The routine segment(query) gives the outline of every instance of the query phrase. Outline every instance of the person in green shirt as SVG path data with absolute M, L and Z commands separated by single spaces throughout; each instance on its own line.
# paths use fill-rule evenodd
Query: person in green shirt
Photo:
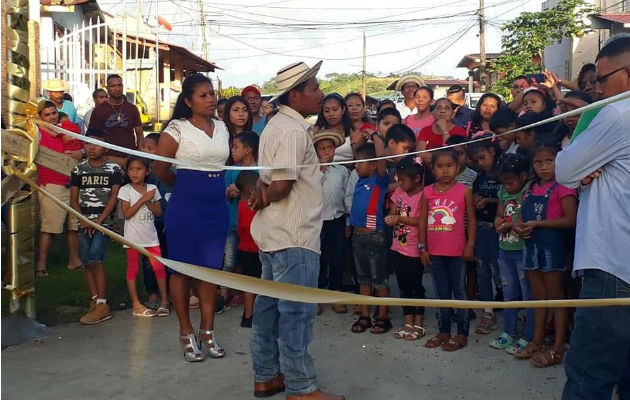
M 523 194 L 529 186 L 528 181 L 530 166 L 530 161 L 522 155 L 516 154 L 504 154 L 497 160 L 496 171 L 502 187 L 498 191 L 498 205 L 494 225 L 499 235 L 499 246 L 498 261 L 504 296 L 504 301 L 531 300 L 531 292 L 529 284 L 522 269 L 523 259 L 523 239 L 513 231 L 515 221 L 520 214 L 523 200 Z M 526 310 L 526 325 L 523 337 L 517 340 L 517 331 L 518 309 L 504 309 L 505 322 L 504 331 L 498 338 L 489 341 L 489 346 L 513 354 L 526 347 L 533 336 L 533 309 Z

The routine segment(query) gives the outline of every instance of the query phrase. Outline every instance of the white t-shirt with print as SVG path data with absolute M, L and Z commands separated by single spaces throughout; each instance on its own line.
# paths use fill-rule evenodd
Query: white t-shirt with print
M 159 246 L 159 241 L 156 229 L 154 223 L 154 216 L 145 203 L 142 206 L 131 219 L 126 219 L 124 226 L 124 237 L 129 240 L 143 247 L 150 247 Z M 129 183 L 120 188 L 118 195 L 119 200 L 127 201 L 132 207 L 143 195 L 135 190 Z M 147 191 L 155 190 L 155 194 L 151 202 L 155 202 L 160 200 L 161 196 L 155 185 L 151 184 L 147 184 Z

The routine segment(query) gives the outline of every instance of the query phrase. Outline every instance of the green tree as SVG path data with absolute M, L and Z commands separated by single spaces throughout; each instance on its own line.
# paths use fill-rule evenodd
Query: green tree
M 271 78 L 263 83 L 260 87 L 263 94 L 275 94 L 277 91 L 277 84 L 275 80 L 275 78 Z
M 545 47 L 557 42 L 561 42 L 564 37 L 581 37 L 590 30 L 586 22 L 590 14 L 597 12 L 597 8 L 583 0 L 561 0 L 557 5 L 546 10 L 535 12 L 523 12 L 515 20 L 505 23 L 502 27 L 502 55 L 491 62 L 490 70 L 497 73 L 503 77 L 492 84 L 491 90 L 507 97 L 510 96 L 510 86 L 514 77 L 525 74 L 541 72 L 541 66 L 533 60 L 543 60 L 543 51 Z
M 230 86 L 226 88 L 225 88 L 221 91 L 220 96 L 222 98 L 228 98 L 239 95 L 240 93 L 240 89 L 234 86 Z

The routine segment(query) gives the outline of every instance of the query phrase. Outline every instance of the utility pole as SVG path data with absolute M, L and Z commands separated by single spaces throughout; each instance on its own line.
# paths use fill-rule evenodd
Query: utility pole
M 204 11 L 204 0 L 198 0 L 198 2 L 200 10 L 200 19 L 202 39 L 202 46 L 203 56 L 205 60 L 208 60 L 208 53 L 206 35 L 206 17 Z
M 367 101 L 367 96 L 366 79 L 366 40 L 365 31 L 363 31 L 363 54 L 362 75 L 362 92 L 364 100 L 365 101 Z
M 154 1 L 155 11 L 155 71 L 156 72 L 155 105 L 156 118 L 155 120 L 159 128 L 160 118 L 160 110 L 161 112 L 160 97 L 161 93 L 160 88 L 160 74 L 159 51 L 159 27 L 160 25 L 158 21 L 158 1 L 156 0 Z
M 136 32 L 135 55 L 134 82 L 134 87 L 139 95 L 142 91 L 142 86 L 140 83 L 140 70 L 141 65 L 139 55 L 140 29 L 140 21 L 142 17 L 142 10 L 140 0 L 137 0 L 136 5 Z
M 480 49 L 480 64 L 479 68 L 480 78 L 480 88 L 481 92 L 485 92 L 487 88 L 486 63 L 485 40 L 485 27 L 484 4 L 484 0 L 479 0 L 479 10 L 478 14 L 479 18 L 479 27 Z

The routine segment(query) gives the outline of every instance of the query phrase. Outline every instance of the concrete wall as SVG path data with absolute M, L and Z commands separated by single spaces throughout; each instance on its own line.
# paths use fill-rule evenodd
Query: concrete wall
M 593 63 L 598 52 L 601 46 L 610 36 L 610 31 L 603 29 L 598 29 L 593 32 L 587 34 L 580 38 L 564 38 L 561 43 L 555 43 L 545 48 L 544 53 L 544 66 L 548 69 L 554 72 L 564 79 L 576 80 L 582 65 L 589 63 Z M 608 13 L 620 12 L 619 0 L 587 0 L 592 4 L 596 5 Z M 560 0 L 547 0 L 542 5 L 542 10 L 550 8 L 557 4 Z M 629 10 L 627 4 L 625 10 Z

